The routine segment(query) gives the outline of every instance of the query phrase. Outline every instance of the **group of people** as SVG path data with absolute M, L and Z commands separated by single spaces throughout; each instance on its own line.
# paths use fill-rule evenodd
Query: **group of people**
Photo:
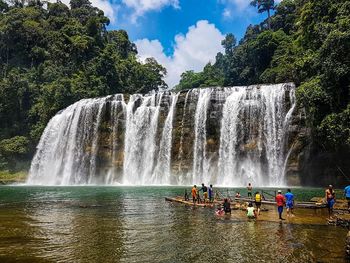
M 275 196 L 275 200 L 280 221 L 285 219 L 282 216 L 283 211 L 284 207 L 285 206 L 287 210 L 287 216 L 294 216 L 293 212 L 294 206 L 294 195 L 289 188 L 287 191 L 285 195 L 283 195 L 281 190 L 277 190 L 277 195 Z M 262 200 L 266 198 L 262 195 L 259 191 L 255 193 L 254 198 L 254 202 L 256 206 L 254 209 L 253 202 L 249 202 L 247 209 L 247 217 L 253 219 L 251 218 L 256 218 L 260 215 Z M 250 187 L 250 198 L 252 198 L 251 190 L 252 192 L 251 184 L 248 185 L 248 191 Z
M 195 184 L 191 190 L 192 200 L 195 205 L 196 201 L 198 203 L 205 203 L 210 202 L 211 204 L 214 200 L 214 194 L 213 187 L 212 183 L 208 188 L 204 183 L 202 183 L 202 187 L 198 190 L 196 185 Z M 200 196 L 200 191 L 204 192 L 203 193 L 203 200 Z M 186 191 L 185 193 L 185 200 L 186 198 Z
M 195 184 L 191 190 L 192 200 L 194 204 L 198 203 L 213 203 L 214 199 L 218 199 L 218 194 L 217 190 L 214 194 L 213 185 L 210 185 L 208 188 L 203 182 L 199 190 Z M 294 216 L 293 210 L 294 208 L 294 195 L 289 188 L 287 192 L 283 195 L 281 190 L 278 190 L 275 199 L 276 204 L 279 217 L 280 220 L 285 220 L 282 216 L 284 208 L 285 206 L 287 211 L 287 216 Z M 253 188 L 250 182 L 247 187 L 247 196 L 252 200 L 248 202 L 247 211 L 247 218 L 256 218 L 260 215 L 261 209 L 262 200 L 265 199 L 262 193 L 258 191 L 252 197 Z M 325 192 L 325 197 L 327 204 L 329 215 L 330 217 L 333 213 L 333 209 L 336 199 L 335 192 L 332 185 L 329 185 Z M 216 212 L 218 214 L 224 214 L 231 213 L 231 201 L 229 197 L 226 197 L 223 202 Z M 348 202 L 348 209 L 350 213 L 350 185 L 344 189 L 344 194 Z M 240 192 L 236 192 L 235 198 L 241 198 Z M 185 195 L 185 200 L 189 200 L 188 194 L 186 190 Z M 201 199 L 200 192 L 202 192 L 202 197 Z M 256 206 L 254 208 L 253 202 Z
M 214 203 L 214 195 L 213 184 L 208 187 L 202 182 L 201 188 L 199 190 L 195 184 L 191 190 L 192 200 L 193 204 L 200 203 Z M 253 200 L 248 203 L 247 212 L 247 218 L 256 218 L 260 215 L 261 209 L 262 200 L 266 198 L 258 191 L 254 193 L 254 200 L 252 195 L 253 188 L 250 182 L 247 187 L 247 196 Z M 292 194 L 290 189 L 288 189 L 286 194 L 283 196 L 281 190 L 279 190 L 275 198 L 279 215 L 279 219 L 284 220 L 282 217 L 283 207 L 286 206 L 288 216 L 293 215 L 294 201 L 294 195 Z M 223 204 L 219 206 L 216 212 L 218 215 L 231 213 L 231 202 L 230 198 L 224 198 Z M 189 199 L 187 192 L 185 190 L 185 200 L 188 201 Z M 238 191 L 235 196 L 237 198 L 242 198 Z M 217 191 L 215 194 L 215 198 L 219 197 Z M 350 202 L 350 187 L 349 189 L 349 204 Z M 202 192 L 202 197 L 201 199 L 200 192 Z M 253 206 L 253 202 L 255 203 L 255 207 Z

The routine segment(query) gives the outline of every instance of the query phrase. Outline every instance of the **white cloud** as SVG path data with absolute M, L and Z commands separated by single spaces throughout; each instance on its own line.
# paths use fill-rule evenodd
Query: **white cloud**
M 139 52 L 140 60 L 143 61 L 148 57 L 153 57 L 161 64 L 167 68 L 168 74 L 165 80 L 170 88 L 177 84 L 182 73 L 188 70 L 200 71 L 209 62 L 214 62 L 216 54 L 220 51 L 224 51 L 221 45 L 221 40 L 225 37 L 214 25 L 205 20 L 201 20 L 189 28 L 186 35 L 179 34 L 175 36 L 174 52 L 172 56 L 166 56 L 164 53 L 163 47 L 159 40 L 153 40 L 143 39 L 135 41 Z
M 250 4 L 251 0 L 218 0 L 218 2 L 225 6 L 224 11 L 223 9 L 222 15 L 224 19 L 233 19 L 238 17 L 241 18 L 248 19 L 253 16 L 256 16 L 256 11 L 252 8 Z
M 149 11 L 158 11 L 167 6 L 171 6 L 175 8 L 180 8 L 179 4 L 179 0 L 122 0 L 122 3 L 128 7 L 134 10 L 134 13 L 133 13 L 131 18 L 133 22 L 136 22 L 136 19 L 140 16 Z
M 219 0 L 217 1 L 225 6 L 223 13 L 222 11 L 222 15 L 225 19 L 232 18 L 234 17 L 232 16 L 240 17 L 244 16 L 246 17 L 250 17 L 256 15 L 256 10 L 250 5 L 251 1 L 252 0 Z M 279 4 L 282 0 L 275 0 L 275 4 Z
M 233 8 L 238 11 L 243 11 L 247 9 L 250 5 L 251 0 L 219 0 L 221 3 L 230 7 Z
M 227 8 L 225 8 L 223 12 L 224 19 L 225 18 L 230 18 L 231 16 L 231 10 L 230 10 Z

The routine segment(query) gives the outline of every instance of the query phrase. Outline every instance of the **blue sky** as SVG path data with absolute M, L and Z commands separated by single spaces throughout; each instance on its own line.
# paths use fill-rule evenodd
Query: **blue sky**
M 179 7 L 174 7 L 173 5 L 169 5 L 143 13 L 144 14 L 132 19 L 135 11 L 123 5 L 118 9 L 117 21 L 110 25 L 108 29 L 125 29 L 129 34 L 130 38 L 134 41 L 145 38 L 150 39 L 158 39 L 162 44 L 167 55 L 171 55 L 173 51 L 174 39 L 175 35 L 182 33 L 185 34 L 191 25 L 195 25 L 198 20 L 206 20 L 214 24 L 223 34 L 232 33 L 239 39 L 243 36 L 246 28 L 250 24 L 254 24 L 259 23 L 266 15 L 260 15 L 251 7 L 241 9 L 238 5 L 231 4 L 235 1 L 201 0 L 179 0 Z M 249 3 L 249 0 L 242 0 L 245 1 Z
M 136 43 L 139 53 L 139 58 L 142 62 L 146 57 L 153 57 L 168 69 L 168 74 L 165 80 L 171 88 L 178 83 L 181 73 L 187 70 L 199 71 L 209 62 L 214 62 L 216 53 L 222 50 L 221 41 L 227 33 L 233 33 L 237 39 L 242 38 L 246 29 L 249 24 L 256 24 L 266 18 L 266 14 L 258 14 L 256 10 L 249 5 L 250 0 L 90 0 L 93 5 L 102 9 L 112 22 L 107 29 L 125 29 L 128 33 L 131 40 Z

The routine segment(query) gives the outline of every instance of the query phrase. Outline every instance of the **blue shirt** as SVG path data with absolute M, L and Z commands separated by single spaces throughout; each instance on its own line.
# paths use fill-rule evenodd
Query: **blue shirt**
M 348 187 L 345 187 L 344 191 L 347 198 L 348 196 L 350 199 L 350 185 L 346 186 Z
M 285 195 L 286 201 L 286 203 L 292 203 L 294 198 L 294 196 L 291 192 L 287 192 Z

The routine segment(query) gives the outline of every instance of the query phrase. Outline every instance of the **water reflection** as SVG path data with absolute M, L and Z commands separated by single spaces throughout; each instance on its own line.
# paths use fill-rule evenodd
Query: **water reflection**
M 51 261 L 58 262 L 201 262 L 279 262 L 283 261 L 294 262 L 344 262 L 344 245 L 346 229 L 326 226 L 323 211 L 305 210 L 296 210 L 296 216 L 281 223 L 277 220 L 278 215 L 274 208 L 262 213 L 258 221 L 246 219 L 244 211 L 233 211 L 231 216 L 217 217 L 212 209 L 194 208 L 165 202 L 163 196 L 174 195 L 180 190 L 173 188 L 126 188 L 100 187 L 36 188 L 20 187 L 11 189 L 0 187 L 0 261 L 45 262 Z

